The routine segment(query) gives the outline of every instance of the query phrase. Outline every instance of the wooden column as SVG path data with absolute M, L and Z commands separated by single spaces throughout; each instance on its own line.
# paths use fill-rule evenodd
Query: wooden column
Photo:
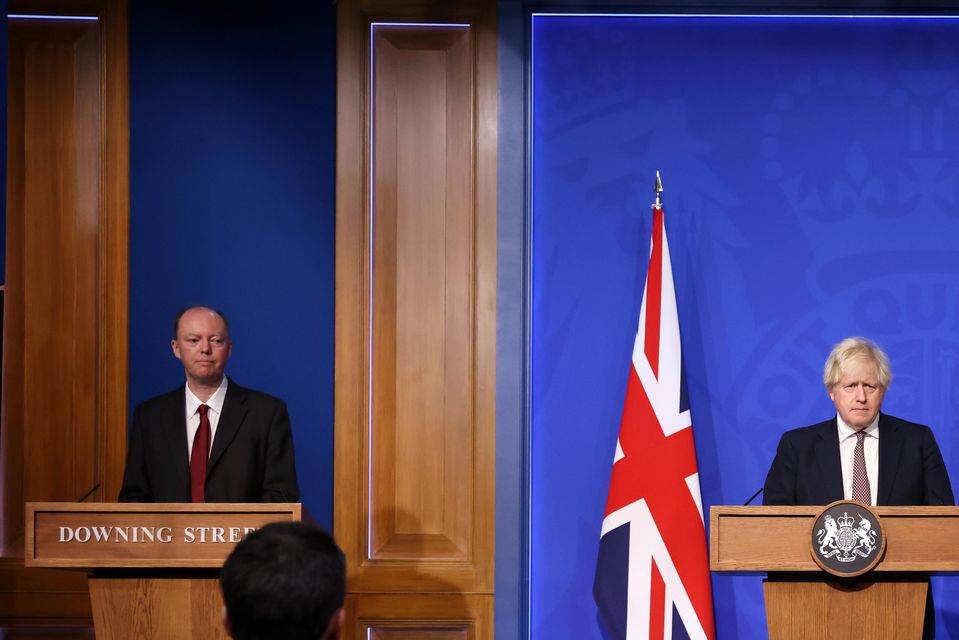
M 495 430 L 495 228 L 496 42 L 494 1 L 436 4 L 346 1 L 338 3 L 338 72 L 335 535 L 347 554 L 349 571 L 348 630 L 357 638 L 492 638 L 494 534 Z
M 76 500 L 95 487 L 88 500 L 115 500 L 122 476 L 126 441 L 128 302 L 127 252 L 129 211 L 127 21 L 125 0 L 10 1 L 10 14 L 86 16 L 87 20 L 11 19 L 9 23 L 9 61 L 6 296 L 4 308 L 2 421 L 0 425 L 0 625 L 70 625 L 87 623 L 90 613 L 84 575 L 23 569 L 24 502 L 28 500 Z

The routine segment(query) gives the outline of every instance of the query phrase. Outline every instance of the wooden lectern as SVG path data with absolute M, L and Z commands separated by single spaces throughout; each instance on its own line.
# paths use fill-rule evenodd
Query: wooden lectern
M 98 503 L 26 503 L 25 566 L 67 568 L 89 571 L 89 588 L 97 640 L 138 638 L 147 640 L 228 639 L 222 623 L 222 602 L 218 582 L 219 570 L 230 551 L 245 534 L 270 522 L 301 520 L 301 504 L 120 504 Z
M 885 554 L 873 570 L 857 578 L 837 578 L 823 571 L 810 553 L 813 521 L 823 506 L 765 507 L 713 506 L 710 511 L 710 569 L 719 572 L 770 572 L 764 583 L 767 622 L 770 639 L 833 638 L 907 639 L 921 637 L 927 593 L 926 572 L 959 571 L 959 507 L 872 507 L 872 512 L 879 516 L 886 536 Z

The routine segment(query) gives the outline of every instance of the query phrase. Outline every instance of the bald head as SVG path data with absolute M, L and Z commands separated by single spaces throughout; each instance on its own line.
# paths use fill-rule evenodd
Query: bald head
M 204 306 L 193 306 L 181 310 L 175 314 L 174 323 L 173 340 L 177 338 L 180 326 L 180 322 L 182 317 L 189 312 L 198 311 L 205 311 L 213 314 L 219 317 L 222 321 L 228 334 L 229 328 L 229 322 L 225 315 L 218 310 Z
M 232 343 L 226 318 L 219 312 L 207 307 L 198 306 L 189 308 L 178 314 L 174 325 L 175 333 L 171 344 L 174 355 L 183 365 L 188 385 L 195 395 L 204 401 L 212 395 L 222 382 L 226 365 L 232 352 Z

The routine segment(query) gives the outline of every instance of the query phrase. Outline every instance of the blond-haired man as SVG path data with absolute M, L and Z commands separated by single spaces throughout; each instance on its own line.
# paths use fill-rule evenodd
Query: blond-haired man
M 824 505 L 842 499 L 853 500 L 872 505 L 954 505 L 954 495 L 941 453 L 930 428 L 881 413 L 881 403 L 893 377 L 888 357 L 877 345 L 865 338 L 853 337 L 844 340 L 834 347 L 825 364 L 823 381 L 837 411 L 836 417 L 818 424 L 786 432 L 782 437 L 765 483 L 763 503 L 767 505 Z M 935 637 L 933 602 L 930 589 L 927 593 L 923 640 Z
M 876 344 L 864 338 L 852 337 L 844 340 L 834 347 L 825 364 L 823 381 L 837 411 L 836 417 L 818 424 L 786 432 L 781 439 L 764 487 L 764 505 L 824 505 L 840 499 L 856 500 L 871 505 L 954 505 L 954 497 L 948 474 L 931 428 L 881 413 L 881 403 L 893 377 L 888 357 Z

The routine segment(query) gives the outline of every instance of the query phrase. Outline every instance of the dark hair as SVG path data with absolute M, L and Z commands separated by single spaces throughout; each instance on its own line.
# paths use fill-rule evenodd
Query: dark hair
M 343 606 L 345 595 L 345 557 L 331 535 L 317 527 L 298 522 L 271 523 L 252 533 L 239 543 L 227 559 L 220 574 L 221 587 L 233 638 L 237 640 L 262 640 L 276 638 L 291 640 L 315 640 L 323 636 L 333 615 Z
M 220 317 L 223 321 L 228 334 L 229 332 L 229 322 L 226 316 L 220 311 L 216 309 L 202 305 L 194 305 L 180 310 L 175 314 L 173 325 L 173 339 L 176 340 L 178 336 L 179 323 L 183 315 L 188 311 L 195 309 L 207 309 Z

